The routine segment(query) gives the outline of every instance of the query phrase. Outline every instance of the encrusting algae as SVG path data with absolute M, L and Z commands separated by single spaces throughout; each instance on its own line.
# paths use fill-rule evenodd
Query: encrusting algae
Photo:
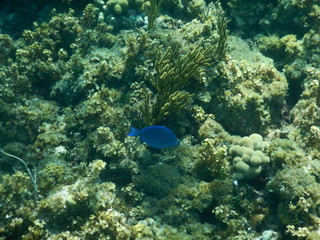
M 0 240 L 11 239 L 56 239 L 81 240 L 86 239 L 143 240 L 147 239 L 260 240 L 320 240 L 320 144 L 320 81 L 319 6 L 316 0 L 294 1 L 233 1 L 106 0 L 79 1 L 63 0 L 42 4 L 38 1 L 5 1 L 0 13 Z M 161 129 L 174 134 L 174 141 L 169 144 L 152 131 L 144 141 L 127 136 L 132 126 L 138 129 Z

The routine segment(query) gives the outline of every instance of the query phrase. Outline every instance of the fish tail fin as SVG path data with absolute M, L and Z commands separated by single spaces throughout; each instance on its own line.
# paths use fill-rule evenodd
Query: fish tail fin
M 129 134 L 126 136 L 139 136 L 140 130 L 136 129 L 138 128 L 131 127 L 130 130 Z

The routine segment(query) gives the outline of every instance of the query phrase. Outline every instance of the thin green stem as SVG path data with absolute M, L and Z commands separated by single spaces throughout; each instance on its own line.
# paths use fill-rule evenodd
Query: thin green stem
M 14 155 L 10 154 L 6 152 L 1 149 L 0 148 L 0 152 L 6 155 L 7 156 L 11 157 L 17 160 L 24 165 L 25 169 L 26 169 L 31 181 L 32 181 L 32 182 L 34 186 L 34 192 L 36 200 L 37 200 L 37 194 L 38 190 L 37 185 L 37 181 L 36 170 L 33 176 L 31 172 L 31 171 L 28 167 L 25 161 L 18 157 Z

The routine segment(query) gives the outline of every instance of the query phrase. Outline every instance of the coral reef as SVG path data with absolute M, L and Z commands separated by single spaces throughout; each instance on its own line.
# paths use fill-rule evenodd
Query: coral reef
M 310 147 L 314 150 L 314 154 L 318 157 L 318 153 L 320 150 L 318 142 L 320 135 L 319 122 L 320 124 L 319 108 L 320 110 L 320 80 L 319 76 L 320 70 L 313 67 L 308 68 L 308 74 L 304 82 L 304 90 L 302 94 L 300 99 L 292 110 L 291 115 L 293 118 L 293 123 L 296 128 L 292 135 L 295 139 L 309 147 Z
M 154 28 L 154 24 L 158 14 L 161 4 L 163 0 L 150 0 L 146 6 L 145 5 L 147 15 L 148 17 L 148 28 L 149 30 Z
M 139 175 L 135 177 L 133 181 L 136 186 L 148 195 L 160 198 L 168 195 L 170 191 L 180 184 L 183 178 L 177 170 L 166 164 L 156 164 L 149 167 L 145 169 L 142 169 Z
M 320 218 L 318 211 L 316 210 L 319 206 L 320 201 L 319 188 L 320 190 L 319 171 L 320 163 L 318 159 L 311 162 L 298 165 L 294 167 L 288 167 L 278 172 L 274 178 L 268 183 L 267 188 L 273 196 L 275 196 L 280 203 L 277 209 L 277 214 L 281 224 L 287 227 L 286 231 L 290 236 L 294 236 L 309 239 L 316 239 L 320 237 L 318 230 L 318 225 Z
M 262 136 L 258 134 L 253 134 L 247 137 L 244 137 L 239 141 L 239 145 L 234 145 L 228 150 L 233 158 L 233 164 L 235 171 L 235 179 L 250 179 L 257 176 L 262 170 L 263 166 L 265 166 L 270 161 L 269 157 L 263 152 L 266 152 L 269 144 L 263 140 Z
M 282 168 L 286 166 L 295 166 L 299 164 L 299 163 L 306 162 L 307 160 L 305 153 L 299 146 L 295 141 L 287 139 L 275 139 L 270 143 L 270 147 L 268 149 L 268 155 L 269 155 L 272 162 L 272 164 L 276 165 L 277 169 Z
M 237 32 L 244 33 L 248 35 L 254 35 L 258 32 L 267 33 L 269 29 L 276 33 L 283 35 L 288 33 L 292 33 L 297 35 L 305 33 L 309 29 L 318 29 L 319 24 L 319 20 L 314 17 L 320 12 L 316 0 L 306 0 L 302 1 L 294 0 L 290 1 L 282 0 L 276 2 L 268 1 L 256 3 L 255 1 L 232 0 L 228 0 L 223 2 L 223 6 L 230 10 L 230 18 L 231 16 L 234 27 Z
M 320 78 L 319 9 L 317 0 L 244 1 L 240 0 L 213 1 L 195 0 L 97 0 L 79 1 L 65 0 L 45 2 L 7 0 L 0 10 L 0 239 L 103 239 L 220 240 L 262 240 L 268 239 L 319 240 L 320 176 Z M 177 146 L 153 150 L 138 139 L 127 137 L 130 127 L 141 128 L 156 124 L 163 125 L 173 130 L 180 142 Z
M 265 133 L 270 125 L 279 125 L 281 110 L 285 103 L 285 98 L 288 86 L 285 76 L 278 71 L 272 64 L 272 60 L 262 56 L 260 52 L 256 51 L 250 51 L 248 46 L 243 40 L 233 37 L 228 42 L 228 46 L 234 49 L 229 53 L 230 57 L 219 65 L 216 73 L 213 73 L 216 77 L 215 81 L 212 81 L 210 95 L 213 108 L 209 110 L 214 113 L 218 120 L 229 132 L 242 135 L 249 134 L 253 132 L 260 133 Z

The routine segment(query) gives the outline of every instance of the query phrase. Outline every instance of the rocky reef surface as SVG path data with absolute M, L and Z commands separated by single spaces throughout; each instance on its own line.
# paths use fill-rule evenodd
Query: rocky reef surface
M 285 0 L 271 1 L 235 0 L 208 1 L 202 0 L 96 0 L 76 1 L 72 0 L 28 1 L 5 0 L 0 7 L 0 240 L 11 239 L 87 240 L 92 239 L 130 240 L 180 240 L 281 240 L 320 240 L 320 9 L 318 0 Z M 137 138 L 127 137 L 130 127 L 143 128 L 152 125 L 161 125 L 172 129 L 179 139 L 179 145 L 170 148 L 152 149 Z

